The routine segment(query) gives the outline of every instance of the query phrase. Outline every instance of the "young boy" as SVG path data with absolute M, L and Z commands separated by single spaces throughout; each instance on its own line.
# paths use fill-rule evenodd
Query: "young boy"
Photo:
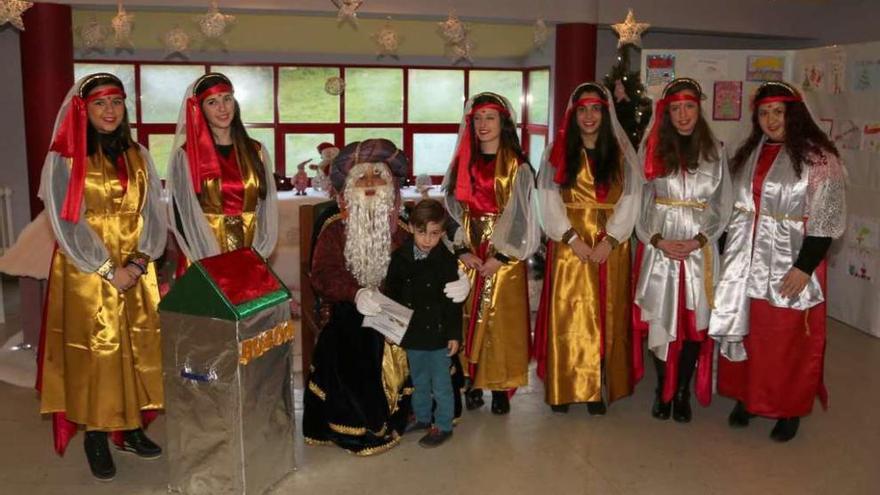
M 411 403 L 417 420 L 408 430 L 428 429 L 428 433 L 418 441 L 420 445 L 427 448 L 439 446 L 452 436 L 454 400 L 449 358 L 457 353 L 462 334 L 462 307 L 460 303 L 453 303 L 444 293 L 445 283 L 458 280 L 457 259 L 442 242 L 447 216 L 444 206 L 438 200 L 424 199 L 415 206 L 410 216 L 409 224 L 414 238 L 407 241 L 392 254 L 385 285 L 385 295 L 415 311 L 400 346 L 406 350 L 414 389 Z M 436 402 L 435 425 L 431 427 L 432 409 L 432 398 Z

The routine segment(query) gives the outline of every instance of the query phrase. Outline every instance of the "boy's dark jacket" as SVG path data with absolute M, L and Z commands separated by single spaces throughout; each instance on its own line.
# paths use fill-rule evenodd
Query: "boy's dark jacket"
M 432 249 L 427 258 L 415 261 L 413 239 L 407 239 L 392 255 L 385 283 L 385 294 L 392 299 L 415 311 L 401 344 L 403 348 L 419 350 L 434 350 L 446 347 L 449 340 L 462 340 L 462 304 L 453 303 L 443 292 L 445 284 L 458 279 L 456 258 L 445 246 L 442 242 Z

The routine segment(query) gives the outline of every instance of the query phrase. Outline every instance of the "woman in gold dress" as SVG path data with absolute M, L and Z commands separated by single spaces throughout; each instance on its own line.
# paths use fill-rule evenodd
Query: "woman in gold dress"
M 458 228 L 453 237 L 456 253 L 473 278 L 472 292 L 465 304 L 465 342 L 463 360 L 472 385 L 465 397 L 468 410 L 483 406 L 482 389 L 492 390 L 492 413 L 507 414 L 510 408 L 509 397 L 517 387 L 526 385 L 528 381 L 530 318 L 526 261 L 536 248 L 540 239 L 538 222 L 532 204 L 534 173 L 519 145 L 513 108 L 505 98 L 493 93 L 481 93 L 468 100 L 460 129 L 456 154 L 444 180 L 447 207 Z
M 241 120 L 241 111 L 230 80 L 222 74 L 208 73 L 197 79 L 188 89 L 180 114 L 173 154 L 169 166 L 168 186 L 172 197 L 171 225 L 178 243 L 187 259 L 192 261 L 243 248 L 253 248 L 264 258 L 268 258 L 276 245 L 278 214 L 272 162 L 265 146 L 249 137 Z
M 571 403 L 586 403 L 590 415 L 601 415 L 606 413 L 605 397 L 609 403 L 632 393 L 630 254 L 630 237 L 639 212 L 641 183 L 636 153 L 616 118 L 613 100 L 601 83 L 580 84 L 572 94 L 556 140 L 548 146 L 538 178 L 538 201 L 542 225 L 549 238 L 544 287 L 539 308 L 535 345 L 539 376 L 545 382 L 545 400 L 555 412 L 566 412 Z
M 148 459 L 160 456 L 161 448 L 144 435 L 143 429 L 163 406 L 160 333 L 157 311 L 159 292 L 152 260 L 162 254 L 167 236 L 165 218 L 161 205 L 161 185 L 148 151 L 132 140 L 125 105 L 123 82 L 111 74 L 98 73 L 77 81 L 60 109 L 51 146 L 44 165 L 40 192 L 57 242 L 50 273 L 45 322 L 40 348 L 37 387 L 41 394 L 41 413 L 52 414 L 56 451 L 61 455 L 78 428 L 85 427 L 85 450 L 92 474 L 101 481 L 114 478 L 116 470 L 108 445 L 107 432 L 114 432 L 116 447 Z

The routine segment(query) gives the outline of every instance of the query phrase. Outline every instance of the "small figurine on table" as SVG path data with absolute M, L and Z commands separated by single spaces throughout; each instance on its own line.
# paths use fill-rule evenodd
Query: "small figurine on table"
M 415 179 L 415 187 L 417 192 L 424 198 L 428 198 L 430 193 L 429 193 L 432 183 L 430 176 L 427 174 L 419 174 Z
M 311 161 L 310 159 L 297 164 L 297 172 L 293 178 L 293 186 L 296 192 L 295 195 L 306 195 L 306 192 L 305 192 L 309 185 L 309 178 L 307 173 L 305 170 L 305 166 Z
M 325 142 L 318 145 L 317 150 L 321 158 L 321 163 L 310 165 L 310 169 L 315 170 L 316 174 L 312 181 L 314 188 L 321 190 L 326 190 L 331 193 L 332 198 L 331 185 L 329 179 L 329 173 L 331 164 L 335 158 L 339 153 L 339 148 L 330 142 Z

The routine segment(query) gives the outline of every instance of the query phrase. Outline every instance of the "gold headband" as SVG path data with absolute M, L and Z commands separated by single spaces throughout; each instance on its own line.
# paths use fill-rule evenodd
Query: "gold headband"
M 96 73 L 88 76 L 83 79 L 78 88 L 78 93 L 80 97 L 86 97 L 82 93 L 83 89 L 88 86 L 90 82 L 100 79 L 110 79 L 118 82 L 120 86 L 124 88 L 122 81 L 116 76 L 112 74 L 108 73 Z
M 703 92 L 700 84 L 695 80 L 691 78 L 687 77 L 681 77 L 675 79 L 671 81 L 664 87 L 662 95 L 666 97 L 668 92 L 670 88 L 677 84 L 683 83 L 688 84 L 694 87 L 697 91 L 697 97 L 703 100 L 705 96 Z

